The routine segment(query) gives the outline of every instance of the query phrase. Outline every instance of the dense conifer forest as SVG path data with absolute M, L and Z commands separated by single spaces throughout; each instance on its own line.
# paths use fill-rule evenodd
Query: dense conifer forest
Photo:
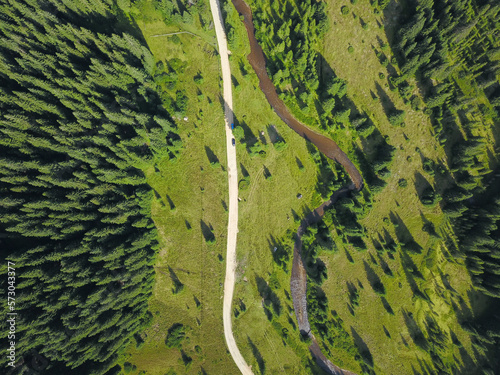
M 3 258 L 13 262 L 17 278 L 16 310 L 18 314 L 16 340 L 17 355 L 28 363 L 31 357 L 36 358 L 42 369 L 51 373 L 74 373 L 97 374 L 106 372 L 132 336 L 151 320 L 146 305 L 152 292 L 157 234 L 151 215 L 153 192 L 145 180 L 145 173 L 163 158 L 175 158 L 181 143 L 169 115 L 163 107 L 153 75 L 157 68 L 154 57 L 139 41 L 117 28 L 116 10 L 110 0 L 76 1 L 1 0 L 0 9 L 0 236 Z M 5 368 L 6 357 L 2 355 L 0 363 Z M 6 291 L 6 277 L 2 281 L 2 290 Z M 6 272 L 7 261 L 0 266 Z
M 408 79 L 414 77 L 425 95 L 426 111 L 431 117 L 438 138 L 448 152 L 451 163 L 454 183 L 443 195 L 443 210 L 453 223 L 460 241 L 461 248 L 467 256 L 467 263 L 476 287 L 489 296 L 500 297 L 499 258 L 497 222 L 500 212 L 495 202 L 500 198 L 498 190 L 498 179 L 492 171 L 491 155 L 499 151 L 488 149 L 487 145 L 492 133 L 497 133 L 500 120 L 500 86 L 497 78 L 500 73 L 499 53 L 500 49 L 500 4 L 494 1 L 463 1 L 427 0 L 408 5 L 408 15 L 400 20 L 401 28 L 395 35 L 394 45 L 401 68 L 401 74 L 391 80 L 404 99 L 411 100 L 405 93 L 410 91 Z M 489 190 L 488 199 L 477 199 L 485 195 L 485 190 Z
M 488 311 L 493 311 L 498 302 L 488 297 L 500 297 L 499 208 L 498 140 L 500 116 L 499 54 L 500 42 L 500 5 L 497 1 L 479 0 L 448 1 L 444 0 L 370 1 L 373 13 L 380 17 L 377 28 L 384 32 L 386 25 L 389 44 L 377 39 L 380 48 L 371 45 L 384 72 L 377 75 L 387 88 L 413 111 L 396 108 L 378 83 L 377 95 L 371 92 L 373 100 L 381 100 L 391 131 L 384 137 L 391 145 L 377 136 L 382 129 L 371 112 L 364 113 L 353 106 L 353 101 L 368 107 L 361 99 L 349 95 L 347 83 L 352 77 L 331 72 L 326 61 L 330 58 L 323 47 L 328 37 L 339 38 L 337 34 L 327 34 L 332 25 L 325 13 L 328 2 L 302 1 L 276 1 L 270 4 L 264 1 L 254 0 L 252 4 L 256 36 L 266 55 L 268 72 L 282 98 L 297 118 L 306 123 L 320 123 L 321 130 L 330 132 L 335 140 L 348 138 L 331 131 L 344 128 L 356 131 L 352 143 L 360 141 L 363 152 L 355 156 L 369 189 L 362 195 L 341 201 L 325 215 L 324 221 L 327 226 L 341 232 L 342 246 L 347 245 L 362 253 L 369 247 L 367 232 L 361 222 L 370 213 L 373 199 L 379 199 L 392 174 L 401 172 L 391 166 L 396 154 L 409 148 L 405 143 L 395 148 L 397 128 L 406 128 L 404 137 L 408 145 L 414 128 L 409 117 L 421 112 L 430 119 L 437 149 L 440 144 L 444 150 L 447 161 L 430 159 L 417 147 L 424 173 L 435 178 L 435 184 L 416 188 L 422 210 L 439 210 L 440 224 L 425 223 L 418 231 L 428 233 L 434 244 L 448 248 L 451 262 L 464 260 L 475 289 L 486 296 L 484 304 L 488 309 L 474 317 L 459 318 L 459 323 L 470 336 L 475 353 L 495 358 L 499 335 L 498 323 Z M 334 313 L 329 322 L 327 298 L 320 288 L 327 274 L 325 265 L 318 257 L 322 246 L 324 255 L 333 249 L 325 238 L 317 243 L 308 243 L 308 236 L 318 237 L 318 228 L 309 228 L 304 237 L 304 253 L 308 276 L 308 300 L 312 327 L 326 343 L 336 331 L 337 318 Z M 379 243 L 372 241 L 378 254 L 387 253 L 389 260 L 399 253 L 420 254 L 427 251 L 410 236 L 403 236 L 401 230 L 396 230 L 397 243 L 389 236 Z M 359 49 L 371 33 L 376 33 L 366 19 L 366 4 L 352 0 L 350 4 L 334 6 L 341 17 L 357 19 L 364 31 L 355 45 Z M 456 364 L 445 359 L 445 350 L 424 348 L 430 355 L 436 373 L 447 373 Z M 386 302 L 384 285 L 367 267 L 367 274 L 372 276 L 372 289 Z M 352 316 L 359 303 L 359 291 L 349 283 L 348 288 Z M 320 169 L 327 178 L 318 187 L 336 181 L 328 172 L 328 163 L 319 163 Z M 373 370 L 373 362 L 361 353 L 362 367 L 367 374 Z M 492 373 L 495 365 L 477 362 L 478 373 Z M 413 287 L 414 298 L 431 301 L 428 295 Z M 400 224 L 394 215 L 384 219 L 384 224 L 392 222 L 397 229 Z M 393 277 L 392 269 L 382 263 L 383 276 Z M 435 343 L 432 324 L 427 324 L 429 341 Z M 407 179 L 399 179 L 397 188 L 405 189 L 408 185 Z M 347 50 L 350 55 L 356 52 L 350 39 Z M 395 313 L 385 302 L 384 307 L 390 315 Z M 405 270 L 411 269 L 406 262 L 402 262 Z M 333 346 L 343 340 L 328 342 Z M 345 351 L 353 352 L 346 343 Z M 369 156 L 369 149 L 376 150 Z

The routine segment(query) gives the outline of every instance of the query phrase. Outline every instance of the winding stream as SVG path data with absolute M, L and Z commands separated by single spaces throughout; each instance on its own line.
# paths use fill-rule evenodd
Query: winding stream
M 293 117 L 277 94 L 276 89 L 267 73 L 265 56 L 262 49 L 256 40 L 251 9 L 243 0 L 231 0 L 239 14 L 244 16 L 244 21 L 250 44 L 251 52 L 247 57 L 259 80 L 259 85 L 269 103 L 281 119 L 292 129 L 301 136 L 312 143 L 327 157 L 341 164 L 349 175 L 353 184 L 334 193 L 331 198 L 306 216 L 302 221 L 298 229 L 294 247 L 293 263 L 291 277 L 291 294 L 300 332 L 310 337 L 312 342 L 309 348 L 320 367 L 330 374 L 356 375 L 353 373 L 342 369 L 335 365 L 322 353 L 319 345 L 311 330 L 307 312 L 307 300 L 306 296 L 307 286 L 307 277 L 301 256 L 302 236 L 308 226 L 320 221 L 326 208 L 333 204 L 339 198 L 351 190 L 361 190 L 363 186 L 362 176 L 352 162 L 333 140 L 313 131 Z

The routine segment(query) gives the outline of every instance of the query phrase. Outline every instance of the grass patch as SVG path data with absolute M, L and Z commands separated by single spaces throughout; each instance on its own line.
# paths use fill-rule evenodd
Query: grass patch
M 337 75 L 349 81 L 348 95 L 360 111 L 366 112 L 378 131 L 396 150 L 389 177 L 384 178 L 388 185 L 375 196 L 372 211 L 361 221 L 366 229 L 365 238 L 369 244 L 367 252 L 355 252 L 337 236 L 337 245 L 345 250 L 321 258 L 327 266 L 329 276 L 323 286 L 329 300 L 335 302 L 337 314 L 344 320 L 345 326 L 353 329 L 368 349 L 373 362 L 373 369 L 378 373 L 410 373 L 421 364 L 432 364 L 433 360 L 423 342 L 428 342 L 430 329 L 426 319 L 434 318 L 439 329 L 454 333 L 470 354 L 471 346 L 469 335 L 459 324 L 459 319 L 464 319 L 453 306 L 463 305 L 468 315 L 471 304 L 469 298 L 470 279 L 462 261 L 454 259 L 438 234 L 454 237 L 438 205 L 424 206 L 419 198 L 430 185 L 441 192 L 450 184 L 450 179 L 444 151 L 435 138 L 430 121 L 419 109 L 419 103 L 404 103 L 397 92 L 391 91 L 389 84 L 378 81 L 394 74 L 399 68 L 388 63 L 393 58 L 383 28 L 370 27 L 370 33 L 364 32 L 363 25 L 383 25 L 383 20 L 367 5 L 359 3 L 351 8 L 363 21 L 339 15 L 338 3 L 328 5 L 328 14 L 333 24 L 325 39 L 324 56 Z M 453 356 L 460 359 L 464 366 L 473 369 L 474 364 L 447 339 L 441 354 L 445 363 L 454 363 Z M 428 172 L 430 162 L 423 164 L 425 160 L 437 160 L 446 172 L 438 176 Z M 398 247 L 397 252 L 380 252 L 388 238 L 404 246 L 405 252 Z M 369 160 L 375 151 L 370 148 L 370 139 L 357 143 Z M 358 285 L 357 307 L 353 311 L 352 292 L 348 285 Z M 340 358 L 350 369 L 355 370 L 360 366 L 353 358 Z M 392 117 L 405 112 L 403 129 L 401 119 Z M 332 350 L 332 357 L 341 356 L 343 352 Z M 388 18 L 384 28 L 391 28 L 391 18 Z M 353 53 L 347 51 L 346 46 L 353 46 Z M 418 91 L 414 90 L 413 95 L 419 97 Z M 453 280 L 452 286 L 445 280 Z
M 233 374 L 237 372 L 237 368 L 226 349 L 222 323 L 222 302 L 225 262 L 220 262 L 218 254 L 225 254 L 227 222 L 227 186 L 225 148 L 225 135 L 222 105 L 219 101 L 220 91 L 219 61 L 214 48 L 215 34 L 212 30 L 206 31 L 197 20 L 191 25 L 166 25 L 151 8 L 146 7 L 144 17 L 135 18 L 145 40 L 157 60 L 172 64 L 173 59 L 178 59 L 185 68 L 178 76 L 177 86 L 186 90 L 187 101 L 186 112 L 187 121 L 182 117 L 175 118 L 184 146 L 179 158 L 173 162 L 163 161 L 148 173 L 148 181 L 158 194 L 153 206 L 153 215 L 161 240 L 161 246 L 156 265 L 156 281 L 149 308 L 154 317 L 152 326 L 143 333 L 144 341 L 138 349 L 134 342 L 124 356 L 125 360 L 135 365 L 139 371 L 146 370 L 148 374 L 164 375 L 170 371 L 180 374 L 204 371 L 208 373 Z M 183 332 L 183 340 L 170 348 L 165 345 L 169 330 L 176 325 L 191 328 Z M 178 32 L 179 28 L 200 35 L 178 34 L 175 39 L 168 36 L 152 37 L 156 35 Z M 218 158 L 219 167 L 213 167 L 214 161 L 208 157 L 206 147 Z M 204 18 L 212 17 L 207 9 Z

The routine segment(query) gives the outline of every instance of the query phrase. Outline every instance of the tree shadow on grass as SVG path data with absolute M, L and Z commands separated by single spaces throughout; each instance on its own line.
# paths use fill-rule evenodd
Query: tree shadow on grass
M 256 360 L 259 368 L 260 373 L 263 375 L 265 374 L 266 367 L 265 362 L 259 350 L 258 349 L 249 337 L 248 335 L 247 338 L 249 345 Z
M 377 261 L 371 253 L 369 253 L 370 261 L 373 265 L 378 265 L 378 262 Z
M 270 179 L 268 178 L 272 177 L 272 175 L 268 168 L 264 165 L 263 166 L 263 174 L 265 179 Z
M 390 315 L 394 315 L 394 312 L 392 308 L 388 302 L 385 297 L 381 297 L 381 300 L 383 305 L 385 309 Z
M 287 263 L 290 258 L 290 254 L 291 250 L 289 246 L 284 245 L 282 241 L 277 240 L 271 235 L 268 239 L 268 244 L 274 260 L 278 265 L 280 267 L 287 273 Z
M 472 311 L 470 309 L 462 298 L 458 301 L 458 306 L 455 301 L 451 301 L 451 304 L 458 321 L 461 325 L 465 322 L 467 322 L 473 315 Z
M 295 222 L 299 223 L 301 222 L 301 218 L 298 213 L 294 210 L 293 209 L 291 210 L 292 216 Z
M 261 276 L 256 276 L 255 278 L 257 286 L 258 291 L 260 295 L 264 301 L 264 305 L 267 306 L 271 305 L 275 315 L 279 316 L 281 313 L 281 302 L 278 296 L 271 289 L 265 280 Z
M 390 333 L 386 327 L 384 326 L 386 325 L 383 325 L 383 329 L 385 334 L 388 338 L 392 338 Z
M 202 220 L 200 220 L 200 224 L 202 232 L 204 238 L 207 243 L 213 243 L 215 240 L 215 236 L 212 230 L 211 226 L 209 226 Z
M 240 163 L 240 167 L 241 171 L 243 177 L 245 178 L 250 176 L 249 173 L 242 163 Z
M 419 270 L 417 266 L 414 262 L 412 258 L 405 252 L 401 250 L 400 255 L 401 259 L 401 263 L 404 269 L 410 273 L 412 275 L 422 280 L 426 280 L 425 279 L 422 274 Z
M 173 285 L 173 286 L 172 290 L 173 294 L 177 294 L 184 289 L 184 285 L 179 279 L 173 270 L 169 265 L 168 267 L 169 272 Z
M 423 333 L 421 329 L 415 320 L 414 320 L 412 312 L 408 312 L 404 309 L 402 309 L 402 314 L 409 333 L 411 337 L 415 344 L 424 350 L 428 350 L 429 346 L 428 342 Z
M 303 169 L 304 167 L 303 163 L 301 161 L 297 156 L 295 159 L 298 167 L 299 169 Z
M 364 341 L 355 330 L 351 325 L 351 332 L 354 342 L 357 347 L 362 358 L 365 364 L 371 367 L 373 367 L 373 358 L 371 353 L 367 345 Z
M 405 274 L 407 281 L 414 296 L 429 302 L 429 297 L 424 293 L 420 289 L 415 280 L 415 274 L 421 276 L 421 274 L 418 270 L 409 256 L 401 251 L 402 260 L 401 261 L 403 271 Z
M 276 126 L 272 124 L 268 124 L 266 128 L 270 141 L 273 144 L 281 140 L 283 140 L 283 138 L 277 130 Z
M 394 104 L 383 88 L 380 85 L 376 80 L 375 82 L 376 89 L 377 91 L 377 95 L 380 99 L 380 102 L 384 111 L 387 117 L 388 117 L 397 110 Z
M 413 363 L 411 366 L 413 374 L 414 375 L 423 375 L 415 369 L 413 365 Z
M 241 121 L 240 123 L 239 121 L 239 126 L 243 129 L 244 137 L 244 138 L 241 142 L 246 144 L 247 148 L 247 152 L 248 152 L 250 147 L 254 145 L 258 140 L 258 139 L 249 127 L 245 121 Z
M 475 361 L 464 347 L 460 347 L 459 350 L 460 356 L 465 367 L 472 368 L 471 366 L 473 366 L 475 362 Z
M 168 203 L 171 210 L 174 210 L 176 207 L 172 200 L 171 199 L 169 195 L 166 195 L 166 198 Z
M 430 188 L 432 188 L 432 186 L 424 176 L 418 172 L 415 172 L 414 176 L 415 178 L 415 188 L 419 197 L 420 200 L 422 196 L 422 195 L 424 191 Z
M 420 209 L 420 214 L 422 221 L 423 227 L 422 225 L 422 230 L 428 233 L 431 237 L 436 238 L 441 238 L 437 232 L 436 231 L 435 225 L 425 217 L 425 216 Z
M 427 333 L 427 337 L 433 348 L 437 348 L 439 352 L 439 350 L 444 350 L 448 341 L 448 335 L 446 331 L 443 331 L 433 316 L 427 313 L 426 312 L 425 326 Z
M 403 251 L 407 251 L 418 254 L 422 252 L 422 248 L 414 239 L 414 238 L 402 220 L 399 215 L 391 211 L 390 216 L 391 221 L 394 226 L 397 239 L 400 244 Z
M 380 295 L 385 295 L 386 292 L 385 287 L 378 275 L 375 272 L 366 261 L 363 261 L 364 266 L 368 281 L 375 292 Z
M 354 263 L 354 260 L 351 255 L 348 251 L 347 249 L 344 249 L 346 256 L 347 260 L 351 263 Z
M 210 164 L 220 163 L 219 159 L 218 158 L 208 146 L 205 146 L 205 151 Z
M 391 277 L 393 276 L 393 273 L 389 266 L 379 253 L 378 255 L 377 253 L 377 257 L 379 261 L 381 269 L 382 269 L 385 274 Z
M 436 373 L 427 362 L 426 360 L 416 357 L 423 375 L 432 375 L 436 374 Z
M 266 144 L 267 146 L 267 141 L 264 134 L 266 133 L 259 131 L 258 134 L 260 142 L 265 146 Z

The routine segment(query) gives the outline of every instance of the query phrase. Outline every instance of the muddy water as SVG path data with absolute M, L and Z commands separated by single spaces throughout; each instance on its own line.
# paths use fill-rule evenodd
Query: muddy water
M 299 329 L 301 334 L 309 336 L 313 342 L 309 348 L 319 365 L 328 373 L 336 375 L 355 375 L 354 373 L 341 369 L 328 360 L 322 352 L 318 343 L 311 331 L 307 313 L 307 301 L 306 297 L 307 285 L 307 277 L 301 256 L 302 236 L 308 226 L 321 220 L 326 208 L 334 203 L 341 195 L 345 194 L 350 190 L 361 190 L 363 186 L 362 176 L 347 156 L 334 141 L 313 131 L 293 117 L 277 94 L 276 89 L 267 73 L 265 56 L 255 37 L 251 9 L 243 0 L 231 0 L 239 13 L 244 16 L 244 21 L 250 44 L 251 52 L 247 57 L 259 80 L 259 85 L 273 109 L 287 125 L 301 136 L 312 143 L 326 156 L 336 161 L 342 165 L 351 178 L 353 185 L 335 192 L 330 199 L 306 216 L 302 221 L 297 233 L 295 244 L 291 280 L 291 291 L 294 307 L 298 322 Z
M 244 22 L 247 32 L 251 48 L 251 52 L 247 57 L 251 65 L 259 78 L 259 85 L 266 97 L 268 101 L 278 115 L 287 125 L 301 136 L 312 143 L 326 156 L 340 163 L 346 170 L 357 189 L 361 189 L 363 183 L 362 178 L 358 170 L 345 154 L 334 141 L 313 131 L 293 117 L 277 94 L 275 87 L 267 73 L 265 65 L 266 63 L 265 56 L 262 49 L 255 38 L 251 9 L 243 0 L 232 0 L 235 7 L 240 14 L 244 16 Z

